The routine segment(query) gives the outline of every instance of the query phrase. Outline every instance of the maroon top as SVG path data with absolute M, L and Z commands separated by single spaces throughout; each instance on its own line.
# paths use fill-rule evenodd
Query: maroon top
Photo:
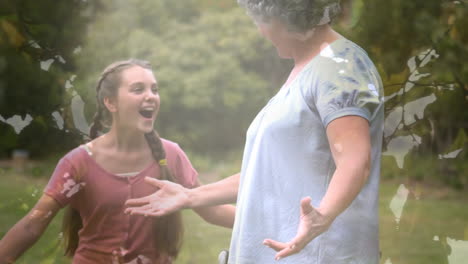
M 84 227 L 79 232 L 79 243 L 73 259 L 73 264 L 102 263 L 152 263 L 156 264 L 170 262 L 166 256 L 161 256 L 155 248 L 152 229 L 155 218 L 124 214 L 126 200 L 146 196 L 155 192 L 157 189 L 144 181 L 145 176 L 160 178 L 160 168 L 155 161 L 148 167 L 134 176 L 128 177 L 117 176 L 103 169 L 88 153 L 82 146 L 71 151 L 60 160 L 44 192 L 56 200 L 63 207 L 69 204 L 80 213 Z M 176 143 L 166 140 L 162 140 L 166 152 L 168 167 L 177 182 L 188 188 L 192 188 L 196 185 L 197 173 L 183 151 Z

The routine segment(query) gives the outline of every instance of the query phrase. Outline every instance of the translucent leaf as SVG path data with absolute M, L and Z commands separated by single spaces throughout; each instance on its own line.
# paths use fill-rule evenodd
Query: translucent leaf
M 89 126 L 85 118 L 84 113 L 84 103 L 80 96 L 77 94 L 73 97 L 72 102 L 72 107 L 71 107 L 74 125 L 74 126 L 84 134 L 87 135 L 89 132 Z
M 436 97 L 433 93 L 431 95 L 423 97 L 408 103 L 404 106 L 405 116 L 405 125 L 409 125 L 415 122 L 417 117 L 419 120 L 423 119 L 424 115 L 424 111 L 428 105 L 436 101 Z
M 6 20 L 0 20 L 0 25 L 3 30 L 6 34 L 9 39 L 10 44 L 16 47 L 18 47 L 22 46 L 26 39 L 25 38 L 18 30 L 15 25 L 14 25 Z
M 409 153 L 412 148 L 420 144 L 421 144 L 421 139 L 419 136 L 415 135 L 409 135 L 407 136 L 402 136 L 394 138 L 388 143 L 387 150 L 383 155 L 393 156 L 395 159 L 397 163 L 398 167 L 402 169 L 404 165 L 404 159 L 408 153 Z
M 399 223 L 403 210 L 405 203 L 406 203 L 409 192 L 407 188 L 402 184 L 400 184 L 399 188 L 398 188 L 396 193 L 393 197 L 391 201 L 389 206 L 396 219 L 397 223 Z
M 28 113 L 25 118 L 23 118 L 19 115 L 15 115 L 5 120 L 0 114 L 0 121 L 4 122 L 12 126 L 17 134 L 19 134 L 24 128 L 30 124 L 33 119 Z

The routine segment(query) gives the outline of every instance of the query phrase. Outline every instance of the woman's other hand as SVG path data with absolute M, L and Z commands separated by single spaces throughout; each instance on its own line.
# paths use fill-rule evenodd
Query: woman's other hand
M 275 260 L 279 260 L 283 258 L 300 252 L 308 243 L 328 229 L 333 220 L 332 219 L 321 214 L 320 211 L 312 206 L 310 197 L 306 197 L 301 200 L 300 209 L 300 221 L 296 235 L 290 242 L 281 242 L 270 239 L 265 239 L 263 244 L 277 251 L 275 256 Z

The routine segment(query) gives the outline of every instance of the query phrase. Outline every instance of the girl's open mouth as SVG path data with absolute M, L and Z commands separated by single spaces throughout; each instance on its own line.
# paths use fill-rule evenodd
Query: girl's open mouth
M 151 119 L 153 117 L 155 110 L 154 112 L 154 108 L 149 109 L 149 108 L 147 109 L 143 109 L 139 111 L 140 115 L 144 117 L 144 118 Z

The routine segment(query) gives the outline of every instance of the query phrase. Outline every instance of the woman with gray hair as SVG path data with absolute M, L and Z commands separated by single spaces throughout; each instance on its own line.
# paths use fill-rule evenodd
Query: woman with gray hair
M 248 129 L 241 172 L 221 181 L 189 190 L 171 182 L 151 179 L 147 181 L 160 188 L 158 192 L 144 198 L 129 200 L 127 212 L 131 213 L 161 216 L 180 209 L 227 203 L 238 201 L 228 263 L 236 264 L 271 263 L 278 259 L 282 263 L 320 263 L 347 264 L 352 263 L 373 264 L 379 262 L 378 225 L 378 191 L 383 124 L 383 91 L 379 74 L 365 51 L 333 30 L 329 24 L 339 12 L 339 0 L 238 0 L 255 22 L 261 34 L 274 45 L 280 57 L 294 60 L 294 66 L 287 80 L 277 93 L 258 114 Z

